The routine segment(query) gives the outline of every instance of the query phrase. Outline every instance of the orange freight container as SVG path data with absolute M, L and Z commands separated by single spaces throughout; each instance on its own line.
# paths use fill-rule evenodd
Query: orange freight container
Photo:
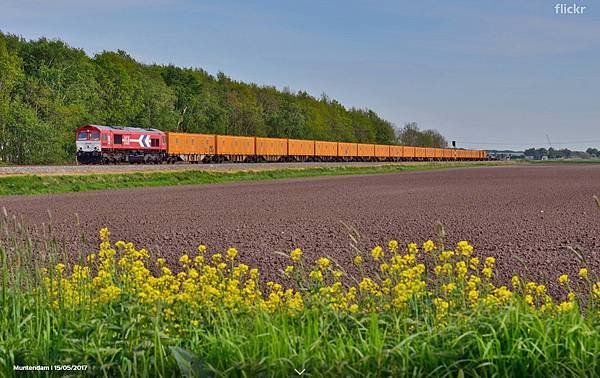
M 442 149 L 442 156 L 444 159 L 449 160 L 453 158 L 453 151 L 454 150 L 450 149 L 445 148 L 447 149 Z
M 403 148 L 402 146 L 392 145 L 393 146 L 389 146 L 389 153 L 390 157 L 396 158 L 403 157 Z
M 216 135 L 216 147 L 217 154 L 222 155 L 255 155 L 255 137 L 232 136 Z
M 263 156 L 287 156 L 288 152 L 288 146 L 287 139 L 275 138 L 270 138 L 256 137 L 256 155 Z
M 416 155 L 416 147 L 410 146 L 403 146 L 403 157 L 409 159 L 414 159 Z
M 388 145 L 375 145 L 374 148 L 375 156 L 378 157 L 384 157 L 386 158 L 390 156 L 390 146 Z
M 423 159 L 427 157 L 426 150 L 428 149 L 421 147 L 414 147 L 415 151 L 415 158 L 419 159 Z
M 315 156 L 337 156 L 337 142 L 317 141 L 315 141 Z
M 443 149 L 439 148 L 433 148 L 434 156 L 435 159 L 441 160 L 443 157 Z
M 357 155 L 357 144 L 355 143 L 350 143 L 338 142 L 338 156 L 341 157 L 356 157 Z
M 167 153 L 172 154 L 189 155 L 193 154 L 200 155 L 210 155 L 215 154 L 216 148 L 216 140 L 215 135 L 181 133 L 167 132 Z
M 288 154 L 291 156 L 315 156 L 315 141 L 311 140 L 288 139 Z
M 375 156 L 375 152 L 374 145 L 372 144 L 359 144 L 361 143 L 357 144 L 357 156 L 362 157 L 373 157 Z

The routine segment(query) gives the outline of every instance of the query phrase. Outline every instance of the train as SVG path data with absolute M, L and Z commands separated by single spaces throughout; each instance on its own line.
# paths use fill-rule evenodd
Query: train
M 76 159 L 79 164 L 109 164 L 124 163 L 157 164 L 182 162 L 197 163 L 250 162 L 281 162 L 334 161 L 342 162 L 363 161 L 466 161 L 488 160 L 486 151 L 476 150 L 357 143 L 250 136 L 238 136 L 161 131 L 157 129 L 114 126 L 86 125 L 78 128 L 76 132 Z

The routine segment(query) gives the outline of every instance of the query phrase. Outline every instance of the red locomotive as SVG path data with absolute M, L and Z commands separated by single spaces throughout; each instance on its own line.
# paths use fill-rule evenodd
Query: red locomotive
M 166 134 L 159 130 L 128 127 L 89 125 L 80 127 L 77 131 L 76 145 L 78 162 L 85 164 L 114 163 L 122 162 L 137 163 L 160 163 L 166 159 Z

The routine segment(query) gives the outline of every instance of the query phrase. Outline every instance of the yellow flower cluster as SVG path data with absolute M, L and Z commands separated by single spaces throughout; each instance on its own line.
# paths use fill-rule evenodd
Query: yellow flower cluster
M 351 277 L 330 258 L 320 257 L 311 264 L 304 264 L 302 250 L 296 248 L 288 254 L 291 262 L 283 271 L 286 276 L 295 280 L 289 288 L 275 282 L 261 283 L 259 270 L 237 262 L 238 251 L 231 247 L 223 253 L 208 254 L 207 246 L 199 245 L 195 254 L 185 254 L 179 257 L 177 267 L 169 266 L 164 258 L 155 258 L 153 268 L 148 250 L 135 248 L 133 244 L 119 241 L 111 245 L 109 229 L 101 229 L 100 234 L 100 247 L 98 253 L 89 255 L 84 265 L 67 266 L 61 262 L 44 273 L 44 287 L 50 298 L 52 306 L 76 309 L 85 306 L 94 306 L 118 301 L 122 298 L 135 298 L 143 306 L 177 324 L 183 312 L 192 324 L 197 324 L 204 315 L 225 312 L 235 313 L 256 311 L 281 312 L 294 316 L 310 306 L 326 306 L 333 310 L 348 313 L 383 311 L 411 312 L 411 304 L 419 301 L 430 306 L 432 318 L 442 326 L 455 315 L 464 314 L 465 310 L 475 310 L 520 303 L 542 313 L 557 314 L 578 308 L 576 294 L 569 292 L 565 302 L 555 303 L 544 285 L 522 279 L 518 276 L 511 277 L 512 289 L 494 284 L 495 257 L 486 257 L 482 265 L 468 241 L 460 241 L 452 251 L 429 240 L 419 247 L 414 242 L 402 247 L 394 239 L 387 243 L 387 250 L 378 245 L 370 251 L 371 259 L 365 254 L 358 254 L 351 260 L 363 273 L 363 265 L 372 264 L 372 276 Z M 587 268 L 581 268 L 578 277 L 589 285 L 592 300 L 600 301 L 600 282 L 591 284 Z M 570 281 L 567 275 L 561 275 L 557 282 L 570 288 Z

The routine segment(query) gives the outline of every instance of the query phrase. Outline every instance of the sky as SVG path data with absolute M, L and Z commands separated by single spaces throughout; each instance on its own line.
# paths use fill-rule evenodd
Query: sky
M 530 146 L 581 149 L 600 146 L 600 0 L 573 1 L 562 0 L 563 4 L 585 6 L 582 14 L 556 14 L 557 0 L 463 1 L 279 0 L 252 1 L 132 0 L 0 0 L 0 30 L 32 39 L 43 37 L 62 40 L 93 55 L 104 50 L 125 50 L 138 61 L 201 68 L 213 74 L 221 71 L 236 80 L 306 91 L 318 98 L 323 92 L 348 107 L 369 108 L 396 125 L 416 121 L 421 129 L 436 128 L 450 140 L 456 140 L 458 147 L 492 149 L 522 149 Z

